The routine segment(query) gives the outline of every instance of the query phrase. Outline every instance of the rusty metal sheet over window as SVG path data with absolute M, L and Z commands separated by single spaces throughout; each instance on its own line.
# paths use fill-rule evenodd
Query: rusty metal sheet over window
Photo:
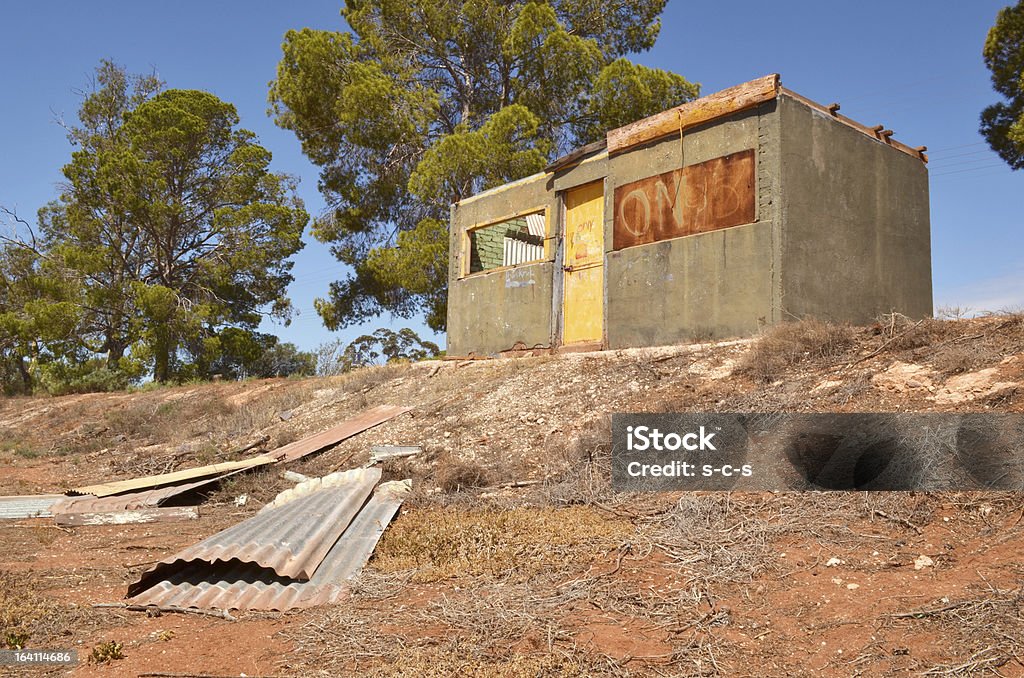
M 755 159 L 753 149 L 733 154 L 647 178 L 616 188 L 614 196 L 614 227 L 613 246 L 614 250 L 751 223 L 755 220 Z

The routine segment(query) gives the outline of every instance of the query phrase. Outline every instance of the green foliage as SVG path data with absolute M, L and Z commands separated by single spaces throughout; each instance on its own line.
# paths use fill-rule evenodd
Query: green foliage
M 342 11 L 351 33 L 305 29 L 286 33 L 281 60 L 269 92 L 270 109 L 278 125 L 297 134 L 306 155 L 321 168 L 320 185 L 330 211 L 315 222 L 313 232 L 354 273 L 330 286 L 329 297 L 315 304 L 327 327 L 335 330 L 387 312 L 404 318 L 423 312 L 431 328 L 441 330 L 445 324 L 448 242 L 448 204 L 487 188 L 531 174 L 574 147 L 600 138 L 606 130 L 696 97 L 699 88 L 678 75 L 631 64 L 624 56 L 652 48 L 659 32 L 664 0 L 629 0 L 611 5 L 595 0 L 512 1 L 386 0 L 347 0 Z
M 299 351 L 293 343 L 282 343 L 273 335 L 251 332 L 237 328 L 226 328 L 213 340 L 209 340 L 205 346 L 209 363 L 207 371 L 232 379 L 285 377 L 290 376 L 311 376 L 315 373 L 316 359 L 312 353 Z
M 208 377 L 218 359 L 222 359 L 221 336 L 229 329 L 251 334 L 267 314 L 287 321 L 291 311 L 285 288 L 292 281 L 290 257 L 302 247 L 301 234 L 309 218 L 295 192 L 295 180 L 269 171 L 271 155 L 248 130 L 242 129 L 234 106 L 203 90 L 166 90 L 154 77 L 132 76 L 106 60 L 98 68 L 93 90 L 85 97 L 79 112 L 79 125 L 68 130 L 75 151 L 63 171 L 66 181 L 58 198 L 39 211 L 40 234 L 4 239 L 0 284 L 0 370 L 10 391 L 9 375 L 20 375 L 22 391 L 35 380 L 52 392 L 121 388 L 144 375 L 139 361 L 146 360 L 157 382 Z
M 408 328 L 404 328 L 396 332 L 387 328 L 380 328 L 368 335 L 362 335 L 343 347 L 340 340 L 326 343 L 319 348 L 316 363 L 316 373 L 322 376 L 330 376 L 344 373 L 359 368 L 388 362 L 417 361 L 432 358 L 441 354 L 439 347 L 432 342 L 421 339 L 416 332 Z
M 983 53 L 986 66 L 990 69 L 994 89 L 1007 100 L 986 107 L 981 116 L 981 132 L 993 150 L 1014 169 L 1024 168 L 1024 0 L 1020 0 L 1016 5 L 1000 10 L 995 24 L 988 34 Z

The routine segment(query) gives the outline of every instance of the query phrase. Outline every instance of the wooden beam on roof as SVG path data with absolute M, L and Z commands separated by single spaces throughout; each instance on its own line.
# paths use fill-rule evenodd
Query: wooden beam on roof
M 546 173 L 554 173 L 577 164 L 590 155 L 596 154 L 604 150 L 607 145 L 607 139 L 601 139 L 601 140 L 582 146 L 555 160 L 543 170 Z
M 820 112 L 830 115 L 833 119 L 846 125 L 864 134 L 869 137 L 898 150 L 919 159 L 925 163 L 929 161 L 924 151 L 926 147 L 913 148 L 892 138 L 890 131 L 884 129 L 884 125 L 869 127 L 840 114 L 834 114 L 826 107 L 783 87 L 779 89 L 781 93 L 804 104 Z M 878 135 L 888 131 L 889 135 Z
M 780 75 L 772 74 L 762 78 L 744 83 L 689 102 L 608 132 L 607 141 L 609 155 L 614 155 L 672 134 L 678 134 L 688 129 L 715 119 L 742 111 L 775 98 L 780 90 Z

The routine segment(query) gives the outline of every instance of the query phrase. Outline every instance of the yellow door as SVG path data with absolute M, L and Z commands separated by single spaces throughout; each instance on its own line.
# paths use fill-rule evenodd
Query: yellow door
M 565 226 L 563 304 L 563 345 L 586 342 L 601 342 L 603 338 L 603 315 L 604 207 L 603 180 L 569 190 L 565 198 Z

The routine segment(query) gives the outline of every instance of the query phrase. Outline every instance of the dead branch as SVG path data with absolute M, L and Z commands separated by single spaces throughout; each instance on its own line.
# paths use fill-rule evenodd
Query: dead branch
M 224 619 L 230 621 L 237 621 L 237 618 L 231 615 L 226 611 L 201 609 L 195 608 L 184 608 L 176 606 L 167 606 L 147 605 L 120 603 L 99 603 L 92 606 L 94 608 L 103 608 L 108 609 L 113 608 L 131 611 L 146 612 L 194 614 L 202 616 L 207 616 Z

